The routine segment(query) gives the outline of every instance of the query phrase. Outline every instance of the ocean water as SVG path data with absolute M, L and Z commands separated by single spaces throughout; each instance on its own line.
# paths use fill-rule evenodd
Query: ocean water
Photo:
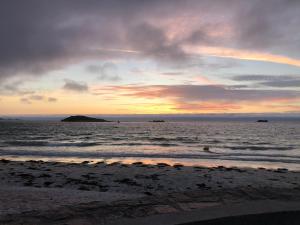
M 16 159 L 34 159 L 72 161 L 94 160 L 121 161 L 126 162 L 143 161 L 149 163 L 165 162 L 170 163 L 180 163 L 188 165 L 194 165 L 215 166 L 219 165 L 230 166 L 258 167 L 277 168 L 282 167 L 294 170 L 300 170 L 300 120 L 274 120 L 267 123 L 258 123 L 253 119 L 238 119 L 234 120 L 226 119 L 215 120 L 211 119 L 193 120 L 186 121 L 182 120 L 162 123 L 141 122 L 81 123 L 64 123 L 56 121 L 0 121 L 0 157 Z M 204 150 L 204 146 L 209 146 L 209 150 Z

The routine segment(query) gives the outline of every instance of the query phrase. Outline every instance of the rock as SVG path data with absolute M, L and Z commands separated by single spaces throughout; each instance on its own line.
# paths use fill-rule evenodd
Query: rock
M 204 183 L 199 183 L 201 184 L 195 184 L 199 187 L 197 188 L 205 188 L 206 186 L 206 184 Z
M 49 186 L 54 183 L 50 181 L 46 181 L 45 183 L 44 181 L 44 186 L 48 187 Z
M 278 169 L 273 172 L 281 173 L 284 173 L 288 172 L 288 169 L 284 168 L 278 168 Z
M 78 190 L 89 191 L 90 189 L 88 187 L 84 186 L 80 186 L 78 189 Z
M 180 164 L 174 164 L 173 167 L 179 170 L 184 166 Z
M 157 163 L 157 166 L 160 167 L 166 167 L 171 166 L 169 164 L 165 163 Z
M 208 152 L 209 150 L 209 146 L 205 146 L 203 147 L 203 151 L 204 151 Z
M 5 163 L 6 164 L 10 162 L 10 160 L 2 159 L 0 161 L 1 163 Z
M 126 178 L 119 180 L 115 180 L 114 182 L 122 183 L 127 185 L 136 186 L 141 186 L 141 185 L 137 183 L 137 182 L 133 180 L 128 178 Z
M 51 177 L 51 175 L 43 173 L 44 174 L 42 174 L 39 176 L 37 177 L 42 178 L 47 178 Z

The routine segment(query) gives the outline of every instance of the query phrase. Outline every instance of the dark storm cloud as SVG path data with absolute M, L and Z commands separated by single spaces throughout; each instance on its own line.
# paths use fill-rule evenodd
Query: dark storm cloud
M 63 88 L 65 90 L 79 92 L 86 92 L 88 91 L 88 87 L 87 84 L 78 82 L 73 80 L 67 79 L 66 78 Z
M 183 50 L 183 44 L 208 44 L 218 46 L 269 50 L 284 54 L 299 55 L 300 36 L 298 26 L 300 21 L 299 6 L 299 1 L 285 0 L 266 0 L 262 1 L 224 0 L 211 1 L 205 0 L 189 0 L 185 1 L 175 0 L 171 2 L 167 0 L 154 0 L 150 1 L 134 0 L 29 0 L 24 1 L 10 0 L 1 0 L 0 5 L 0 80 L 8 79 L 15 75 L 38 75 L 89 59 L 109 59 L 119 57 L 134 57 L 155 59 L 159 63 L 164 62 L 183 63 L 188 59 L 188 55 Z M 227 24 L 234 27 L 233 34 L 229 39 L 215 36 L 209 33 Z M 172 26 L 176 28 L 183 28 L 193 26 L 188 34 L 184 32 L 171 38 L 168 32 Z M 184 18 L 188 21 L 199 18 L 196 23 L 176 24 L 176 19 Z
M 300 76 L 284 75 L 276 75 L 278 76 L 272 75 L 240 75 L 232 77 L 232 80 L 239 81 L 251 81 L 252 83 L 270 87 L 284 88 L 293 87 L 300 87 Z

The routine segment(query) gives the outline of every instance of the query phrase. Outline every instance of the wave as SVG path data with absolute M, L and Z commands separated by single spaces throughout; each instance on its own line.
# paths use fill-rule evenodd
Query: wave
M 233 150 L 249 150 L 258 151 L 275 150 L 280 151 L 293 150 L 294 148 L 290 146 L 283 147 L 282 145 L 282 147 L 272 146 L 224 146 L 222 147 L 227 148 Z
M 111 143 L 108 145 L 115 146 L 158 146 L 167 147 L 174 146 L 178 146 L 177 144 L 169 143 L 147 143 L 133 142 L 130 142 L 126 143 Z
M 147 138 L 151 141 L 170 141 L 170 139 L 161 137 L 156 137 L 152 138 Z
M 142 138 L 145 140 L 148 140 L 152 142 L 177 142 L 186 144 L 199 143 L 199 140 L 187 137 L 175 137 L 171 138 L 159 137 L 151 137 L 149 138 L 147 137 Z M 212 143 L 216 143 L 218 142 L 214 142 Z
M 41 141 L 8 141 L 4 143 L 10 146 L 18 146 L 37 147 L 83 147 L 94 146 L 99 145 L 99 143 L 91 142 L 92 143 L 87 142 L 73 143 L 68 143 L 60 142 L 60 143 Z
M 29 151 L 19 150 L 15 151 L 7 150 L 0 150 L 0 156 L 22 156 L 45 157 L 63 157 L 68 158 L 68 157 L 91 158 L 151 158 L 155 158 L 160 159 L 164 158 L 173 159 L 190 159 L 199 160 L 204 159 L 227 160 L 235 161 L 256 162 L 272 162 L 287 163 L 300 164 L 300 157 L 293 156 L 279 155 L 274 156 L 272 155 L 250 155 L 252 154 L 245 155 L 241 154 L 227 155 L 205 154 L 159 154 L 131 153 L 126 153 L 102 152 L 79 152 L 71 151 L 73 152 L 45 151 Z
M 79 143 L 49 143 L 45 146 L 54 147 L 83 147 L 96 146 L 101 145 L 101 144 L 97 142 L 96 144 L 95 142 L 89 143 L 85 142 L 81 142 Z
M 44 141 L 7 141 L 3 143 L 10 145 L 11 146 L 43 146 L 47 145 L 48 142 Z

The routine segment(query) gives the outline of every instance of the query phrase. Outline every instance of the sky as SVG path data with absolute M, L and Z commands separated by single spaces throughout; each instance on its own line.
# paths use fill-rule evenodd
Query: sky
M 226 113 L 300 113 L 300 1 L 295 0 L 150 0 L 27 0 L 0 0 L 0 115 L 31 114 L 129 114 Z

